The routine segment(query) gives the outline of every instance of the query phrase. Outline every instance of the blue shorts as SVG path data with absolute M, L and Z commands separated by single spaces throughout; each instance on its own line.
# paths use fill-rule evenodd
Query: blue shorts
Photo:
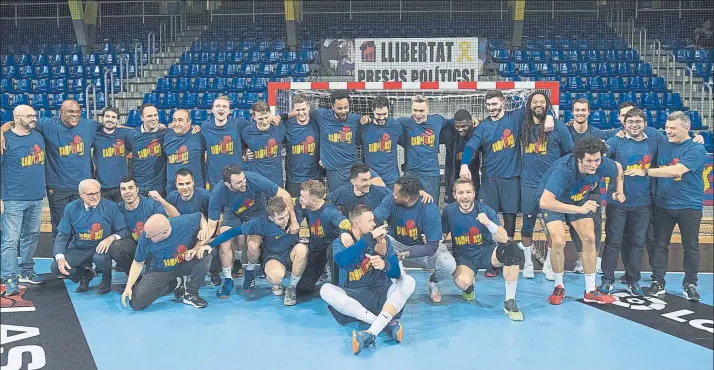
M 593 218 L 596 214 L 569 214 L 556 212 L 545 210 L 541 210 L 544 220 L 546 225 L 551 222 L 556 221 L 562 221 L 568 223 L 576 221 L 581 219 L 588 218 Z
M 292 270 L 292 262 L 290 258 L 290 254 L 293 248 L 291 248 L 282 253 L 277 254 L 271 252 L 266 249 L 264 243 L 261 247 L 261 256 L 263 261 L 263 265 L 267 264 L 267 262 L 271 260 L 275 260 L 285 266 L 287 272 Z
M 537 215 L 539 212 L 539 199 L 538 192 L 536 187 L 532 187 L 522 186 L 520 192 L 521 212 L 525 215 Z
M 341 287 L 349 297 L 354 299 L 360 303 L 365 308 L 374 314 L 379 315 L 382 310 L 384 305 L 387 301 L 389 288 L 391 287 L 391 284 L 384 284 L 384 285 L 377 287 L 351 288 Z M 356 319 L 345 315 L 337 311 L 331 307 L 329 310 L 338 323 L 345 324 L 350 322 L 357 321 Z M 398 318 L 401 314 L 401 312 L 395 317 Z
M 478 195 L 481 202 L 497 212 L 508 213 L 518 213 L 520 204 L 520 182 L 518 176 L 513 178 L 503 179 L 482 180 Z
M 233 212 L 228 208 L 224 208 L 223 213 L 223 221 L 222 226 L 231 227 L 237 227 L 251 219 L 256 217 L 261 214 L 254 212 L 250 214 L 244 214 L 238 215 Z
M 475 274 L 480 269 L 490 269 L 494 267 L 491 262 L 491 258 L 495 249 L 497 245 L 490 246 L 482 247 L 468 255 L 460 255 L 459 253 L 455 253 L 454 256 L 457 265 L 463 265 L 469 267 Z

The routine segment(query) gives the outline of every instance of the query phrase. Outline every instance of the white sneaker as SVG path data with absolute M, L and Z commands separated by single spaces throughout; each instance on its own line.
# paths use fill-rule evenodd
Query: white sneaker
M 582 263 L 582 259 L 578 259 L 573 270 L 573 272 L 581 274 L 584 273 L 583 265 Z
M 529 279 L 533 279 L 534 277 L 534 267 L 532 261 L 526 260 L 524 264 L 523 273 L 523 277 Z
M 545 279 L 550 281 L 554 281 L 554 273 L 552 269 L 552 266 L 549 261 L 546 261 L 546 262 L 543 267 L 542 272 L 544 273 L 545 277 Z
M 274 296 L 281 296 L 283 295 L 285 291 L 285 287 L 281 284 L 279 285 L 273 285 L 271 289 Z
M 596 273 L 601 274 L 603 274 L 602 268 L 601 267 L 602 263 L 602 259 L 601 257 L 597 257 L 596 262 Z

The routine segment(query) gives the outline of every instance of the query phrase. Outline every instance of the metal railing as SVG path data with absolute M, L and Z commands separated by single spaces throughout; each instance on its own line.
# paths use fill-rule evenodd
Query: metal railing
M 96 98 L 96 86 L 93 84 L 89 84 L 85 89 L 85 96 L 86 116 L 87 119 L 91 119 L 95 118 L 96 114 L 97 107 Z M 92 105 L 93 109 L 90 109 L 89 101 L 91 96 Z M 106 94 L 105 97 L 106 100 Z M 90 93 L 91 90 L 91 95 Z
M 708 97 L 709 104 L 706 105 L 708 112 L 705 111 L 706 115 L 708 119 L 706 124 L 711 128 L 714 123 L 714 93 L 712 85 L 707 83 L 702 83 L 702 96 L 704 97 L 705 93 L 707 93 Z M 707 101 L 704 98 L 703 101 Z
M 130 59 L 127 54 L 119 58 L 119 72 L 120 86 L 120 90 L 122 97 L 125 97 L 125 77 L 127 81 L 130 77 L 129 73 Z M 126 73 L 126 78 L 125 76 Z
M 167 29 L 166 22 L 162 21 L 159 26 L 159 46 L 158 50 L 160 53 L 165 51 L 166 44 L 167 40 L 167 33 L 166 35 Z
M 686 91 L 687 77 L 686 79 L 688 72 L 689 74 L 689 96 L 688 94 L 689 101 L 689 105 L 691 106 L 693 95 L 694 74 L 692 69 L 688 66 L 686 66 L 685 64 L 683 73 L 681 83 L 682 81 L 682 90 L 684 94 Z
M 640 27 L 639 30 L 638 46 L 638 50 L 645 51 L 646 51 L 647 45 L 647 31 L 645 27 Z M 644 35 L 644 42 L 643 39 L 643 33 Z
M 658 74 L 661 75 L 660 64 L 661 66 L 661 51 L 662 47 L 661 42 L 658 38 L 653 40 L 653 44 L 652 46 L 653 52 L 656 56 L 656 69 Z
M 134 57 L 135 57 L 134 61 L 135 71 L 136 77 L 143 76 L 143 47 L 141 43 L 136 43 L 134 46 Z
M 156 49 L 156 36 L 154 32 L 153 31 L 148 33 L 147 38 L 147 47 L 148 51 L 147 52 L 149 63 L 150 63 L 151 58 L 154 53 Z
M 115 106 L 115 92 L 114 83 L 115 79 L 112 69 L 108 68 L 104 74 L 104 92 L 105 106 Z

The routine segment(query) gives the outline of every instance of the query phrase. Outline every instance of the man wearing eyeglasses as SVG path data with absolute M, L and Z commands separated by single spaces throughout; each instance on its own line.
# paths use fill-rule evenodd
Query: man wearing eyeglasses
M 613 177 L 615 191 L 610 195 L 621 204 L 625 201 L 623 186 L 623 172 L 621 164 L 603 156 L 607 151 L 607 145 L 597 137 L 586 137 L 576 143 L 572 153 L 561 158 L 552 164 L 539 183 L 538 193 L 541 194 L 539 203 L 551 241 L 551 262 L 554 273 L 555 287 L 553 293 L 549 298 L 550 304 L 560 305 L 565 295 L 563 279 L 566 221 L 576 230 L 583 244 L 582 257 L 585 276 L 586 288 L 583 300 L 589 303 L 607 304 L 613 302 L 615 298 L 596 289 L 595 278 L 596 266 L 595 227 L 593 217 L 596 212 L 600 212 L 598 203 L 588 199 L 589 194 L 598 187 L 599 180 L 603 177 Z
M 7 150 L 0 155 L 1 191 L 1 199 L 4 209 L 2 216 L 2 277 L 6 288 L 5 295 L 19 294 L 18 282 L 33 284 L 43 284 L 46 280 L 35 273 L 33 259 L 38 242 L 41 223 L 42 201 L 45 195 L 45 143 L 43 137 L 36 131 L 37 117 L 35 110 L 28 105 L 20 105 L 13 110 L 14 127 L 6 134 L 9 140 Z M 18 245 L 21 257 L 21 264 L 17 263 Z
M 96 275 L 90 264 L 94 262 L 102 274 L 102 281 L 97 290 L 97 294 L 107 294 L 111 289 L 112 264 L 109 252 L 111 248 L 119 248 L 126 243 L 134 243 L 129 238 L 129 230 L 117 204 L 101 198 L 101 187 L 98 181 L 91 179 L 84 179 L 78 185 L 80 199 L 71 202 L 65 207 L 62 219 L 58 227 L 58 232 L 55 239 L 53 252 L 55 260 L 51 267 L 53 273 L 65 275 L 74 282 L 79 282 L 76 292 L 84 292 L 88 290 L 90 282 Z

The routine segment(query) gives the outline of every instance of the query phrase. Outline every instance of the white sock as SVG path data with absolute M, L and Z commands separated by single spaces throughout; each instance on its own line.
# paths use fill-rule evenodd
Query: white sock
M 234 261 L 241 261 L 242 256 L 242 252 L 241 250 L 237 250 L 235 251 L 234 252 Z
M 289 286 L 293 286 L 294 287 L 297 285 L 301 278 L 301 276 L 296 276 L 292 274 L 291 273 L 290 283 L 289 281 Z
M 524 257 L 525 261 L 524 265 L 532 264 L 532 246 L 529 246 L 525 247 L 524 245 L 523 249 L 524 253 Z
M 551 254 L 550 249 L 548 249 L 544 265 L 552 266 L 551 263 Z
M 596 283 L 595 285 L 596 278 L 595 273 L 591 273 L 593 274 L 584 274 L 585 278 L 586 288 L 586 292 L 590 292 L 595 290 L 596 288 Z
M 231 276 L 232 270 L 231 266 L 226 268 L 222 268 L 222 272 L 221 274 L 222 278 L 227 279 L 232 279 L 232 274 Z
M 515 299 L 518 281 L 516 280 L 514 281 L 505 281 L 506 293 L 506 300 L 511 299 Z
M 382 331 L 391 320 L 393 316 L 386 311 L 382 311 L 376 318 L 367 331 L 376 336 Z
M 255 263 L 248 262 L 247 267 L 246 265 L 246 270 L 251 271 L 253 271 L 255 268 L 257 264 Z
M 558 284 L 564 288 L 563 277 L 564 273 L 560 272 L 562 273 L 554 273 L 554 284 L 557 288 Z

